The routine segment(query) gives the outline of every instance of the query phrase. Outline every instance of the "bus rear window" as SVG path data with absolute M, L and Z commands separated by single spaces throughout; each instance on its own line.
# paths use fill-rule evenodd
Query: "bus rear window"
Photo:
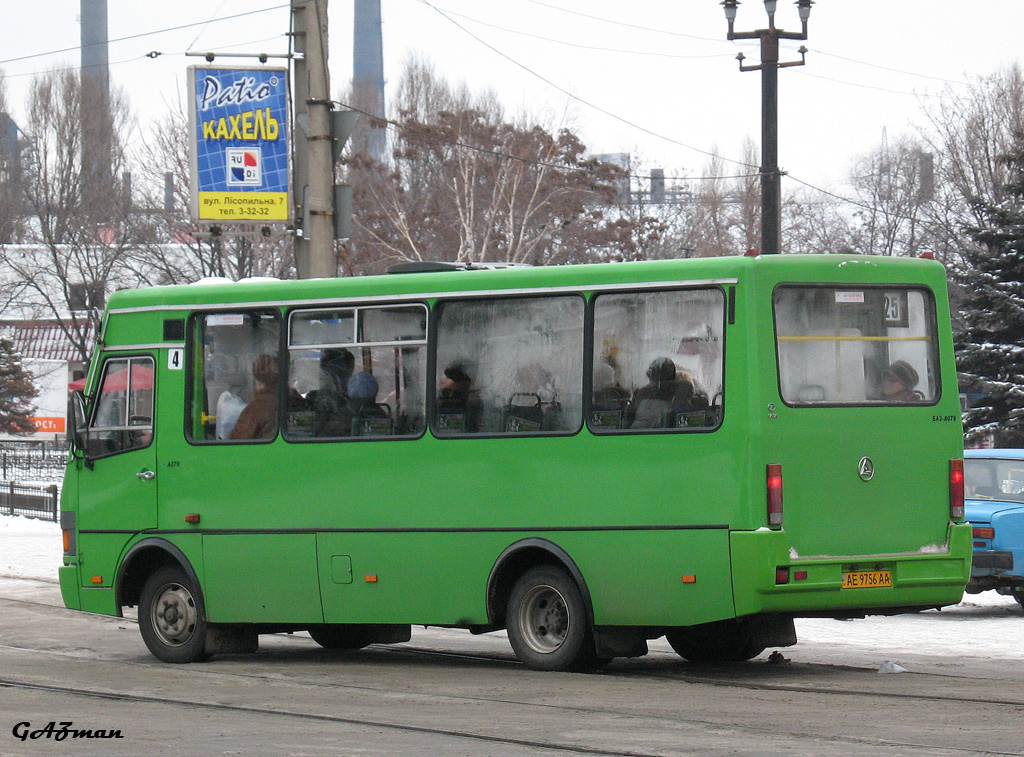
M 783 285 L 774 291 L 774 311 L 781 398 L 789 405 L 884 405 L 931 404 L 937 401 L 940 389 L 937 352 L 935 309 L 931 294 L 923 289 L 876 287 L 847 287 Z

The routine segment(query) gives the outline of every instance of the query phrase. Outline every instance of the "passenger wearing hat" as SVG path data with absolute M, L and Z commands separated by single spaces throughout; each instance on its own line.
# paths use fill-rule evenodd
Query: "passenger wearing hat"
M 647 370 L 648 384 L 640 388 L 635 392 L 630 410 L 630 428 L 659 428 L 670 427 L 673 411 L 677 409 L 689 408 L 694 394 L 694 388 L 692 380 L 688 374 L 678 372 L 677 367 L 673 360 L 667 357 L 659 357 L 652 361 Z
M 444 370 L 437 403 L 437 411 L 439 415 L 460 416 L 463 424 L 462 430 L 468 432 L 476 432 L 480 430 L 480 419 L 482 407 L 479 397 L 472 389 L 472 379 L 469 365 L 461 360 L 452 361 Z
M 904 402 L 917 402 L 923 400 L 923 395 L 915 389 L 919 381 L 919 376 L 917 372 L 907 361 L 897 360 L 882 371 L 880 379 L 879 394 L 874 399 L 895 403 Z
M 349 406 L 347 387 L 354 368 L 355 356 L 346 348 L 326 348 L 320 354 L 320 388 L 309 393 L 306 398 L 314 412 L 313 433 L 315 437 L 332 437 L 349 435 L 351 431 L 351 423 L 353 415 Z
M 377 403 L 377 398 L 379 387 L 377 379 L 370 372 L 359 372 L 353 374 L 348 381 L 347 388 L 349 400 L 349 406 L 353 419 L 351 433 L 359 435 L 376 434 L 390 434 L 392 431 L 389 406 Z M 367 426 L 364 419 L 388 419 L 387 423 L 370 422 Z
M 263 354 L 257 357 L 252 366 L 252 373 L 256 383 L 256 388 L 249 402 L 241 412 L 230 435 L 230 439 L 266 439 L 273 438 L 277 432 L 278 381 L 279 373 L 278 361 L 273 355 Z

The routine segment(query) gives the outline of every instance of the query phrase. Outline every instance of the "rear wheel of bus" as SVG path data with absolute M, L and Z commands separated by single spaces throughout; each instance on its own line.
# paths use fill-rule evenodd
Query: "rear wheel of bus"
M 585 604 L 579 588 L 570 576 L 562 569 L 546 565 L 532 568 L 523 574 L 514 585 L 508 601 L 506 618 L 509 640 L 517 657 L 528 667 L 539 670 L 563 671 L 588 669 L 597 663 L 593 635 L 587 617 Z
M 177 663 L 197 662 L 205 657 L 207 628 L 197 588 L 180 567 L 168 566 L 155 571 L 144 584 L 140 595 L 138 619 L 141 634 L 146 645 L 153 655 L 164 662 Z
M 340 624 L 325 624 L 309 627 L 307 631 L 313 640 L 323 648 L 333 650 L 356 650 L 361 649 L 373 643 L 373 639 L 365 629 L 359 626 Z
M 735 662 L 749 660 L 761 653 L 766 648 L 762 636 L 751 623 L 740 619 L 730 619 L 722 621 L 672 629 L 666 633 L 666 639 L 674 651 L 682 657 L 692 662 L 704 663 Z

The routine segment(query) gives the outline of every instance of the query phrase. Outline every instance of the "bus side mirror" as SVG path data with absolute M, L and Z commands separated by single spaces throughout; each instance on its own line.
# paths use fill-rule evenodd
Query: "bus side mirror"
M 68 420 L 70 425 L 69 434 L 72 445 L 72 452 L 75 457 L 83 457 L 89 465 L 87 454 L 88 442 L 87 416 L 84 393 L 79 390 L 71 392 L 69 404 Z

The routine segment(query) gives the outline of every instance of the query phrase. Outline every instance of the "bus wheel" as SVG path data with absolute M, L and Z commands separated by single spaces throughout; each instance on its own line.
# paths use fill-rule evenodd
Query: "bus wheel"
M 766 649 L 751 624 L 737 619 L 723 621 L 670 629 L 666 634 L 666 639 L 674 651 L 682 657 L 692 662 L 705 663 L 748 661 Z
M 550 566 L 537 566 L 528 571 L 515 583 L 509 598 L 506 617 L 509 640 L 517 657 L 528 667 L 538 670 L 580 670 L 592 668 L 597 663 L 592 632 L 588 624 L 583 598 L 575 582 L 563 570 Z
M 192 582 L 181 568 L 174 566 L 160 568 L 148 578 L 141 591 L 138 619 L 141 634 L 146 645 L 153 655 L 164 662 L 177 663 L 197 662 L 205 657 L 206 623 L 197 599 L 198 593 Z
M 363 648 L 374 642 L 367 630 L 358 626 L 342 624 L 324 624 L 308 627 L 308 632 L 314 641 L 325 649 L 338 650 L 355 650 Z

